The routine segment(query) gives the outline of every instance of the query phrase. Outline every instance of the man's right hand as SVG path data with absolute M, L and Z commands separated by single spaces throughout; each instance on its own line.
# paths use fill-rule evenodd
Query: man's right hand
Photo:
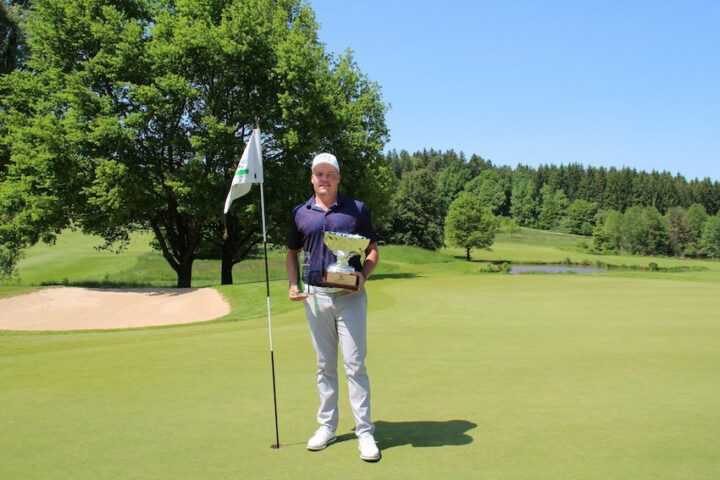
M 297 285 L 291 285 L 289 289 L 289 299 L 292 301 L 299 301 L 303 300 L 307 298 L 307 294 L 303 292 L 300 292 Z

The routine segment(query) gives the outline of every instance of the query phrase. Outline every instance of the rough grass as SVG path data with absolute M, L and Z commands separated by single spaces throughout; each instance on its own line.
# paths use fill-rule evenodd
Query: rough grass
M 17 275 L 13 278 L 0 282 L 0 291 L 9 286 L 54 285 L 67 285 L 101 287 L 175 287 L 178 278 L 162 256 L 150 248 L 150 235 L 140 234 L 133 237 L 127 249 L 119 253 L 96 249 L 104 242 L 98 237 L 90 236 L 74 231 L 67 231 L 59 236 L 55 245 L 38 244 L 27 251 L 24 259 L 20 262 Z M 254 254 L 236 265 L 233 269 L 235 284 L 264 282 L 265 276 L 264 258 L 259 254 Z M 193 267 L 193 287 L 214 286 L 220 284 L 220 262 L 216 260 L 195 260 Z M 271 281 L 285 279 L 284 252 L 272 248 L 269 252 L 269 269 Z
M 385 247 L 382 258 L 396 269 L 370 280 L 369 367 L 373 389 L 373 412 L 383 459 L 375 465 L 359 461 L 345 386 L 341 389 L 340 441 L 323 452 L 307 453 L 303 444 L 315 428 L 314 358 L 301 306 L 284 300 L 285 282 L 273 281 L 273 317 L 281 441 L 285 448 L 273 451 L 274 430 L 264 283 L 248 283 L 220 289 L 232 301 L 233 312 L 222 322 L 129 331 L 84 333 L 0 335 L 0 478 L 47 479 L 147 478 L 218 479 L 378 478 L 609 479 L 716 479 L 720 473 L 720 349 L 720 300 L 715 262 L 701 262 L 708 271 L 684 273 L 613 271 L 597 275 L 542 275 L 466 274 L 467 261 L 403 263 L 425 253 Z M 507 242 L 497 242 L 491 255 L 525 255 L 538 262 L 569 253 L 558 246 L 528 244 L 516 250 Z

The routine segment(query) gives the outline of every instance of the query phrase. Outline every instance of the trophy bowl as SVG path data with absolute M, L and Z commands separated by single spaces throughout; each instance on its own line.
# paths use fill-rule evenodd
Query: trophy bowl
M 349 264 L 351 258 L 364 252 L 370 242 L 368 238 L 359 235 L 336 232 L 324 232 L 323 240 L 326 245 L 336 256 L 337 262 L 328 266 L 325 272 L 324 279 L 325 286 L 344 288 L 353 290 L 357 289 L 358 281 L 358 277 L 353 266 Z

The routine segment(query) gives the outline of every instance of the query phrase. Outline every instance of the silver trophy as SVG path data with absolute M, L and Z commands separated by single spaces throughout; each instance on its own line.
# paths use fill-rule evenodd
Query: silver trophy
M 358 281 L 358 277 L 353 266 L 348 264 L 351 258 L 364 252 L 370 242 L 368 238 L 359 235 L 335 232 L 324 232 L 324 242 L 329 249 L 335 254 L 338 262 L 332 264 L 327 267 L 324 277 L 324 282 L 326 286 L 343 288 L 353 290 L 357 289 Z

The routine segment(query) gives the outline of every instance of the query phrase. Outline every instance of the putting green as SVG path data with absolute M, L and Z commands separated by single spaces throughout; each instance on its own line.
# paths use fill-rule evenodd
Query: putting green
M 524 229 L 517 235 L 500 235 L 492 250 L 472 253 L 479 261 L 583 261 L 645 266 L 654 261 L 662 268 L 696 268 L 677 273 L 624 270 L 598 275 L 483 275 L 478 262 L 457 261 L 465 252 L 452 250 L 436 253 L 396 246 L 383 246 L 381 268 L 370 283 L 369 361 L 377 435 L 384 458 L 375 465 L 359 461 L 344 384 L 341 393 L 341 441 L 322 452 L 308 453 L 303 445 L 315 427 L 316 398 L 312 350 L 301 306 L 285 301 L 286 281 L 271 282 L 282 450 L 275 451 L 270 367 L 261 262 L 254 258 L 235 267 L 238 285 L 216 287 L 230 301 L 233 313 L 216 322 L 145 330 L 54 334 L 0 332 L 0 478 L 44 479 L 149 478 L 304 478 L 340 476 L 344 478 L 651 479 L 716 479 L 720 470 L 720 381 L 719 262 L 619 256 L 592 256 L 576 248 L 580 238 Z M 21 265 L 20 278 L 0 287 L 0 296 L 20 294 L 43 282 L 169 286 L 174 282 L 171 272 L 140 236 L 122 256 L 90 250 L 99 240 L 66 231 L 55 247 L 35 246 Z M 197 261 L 196 285 L 216 285 L 217 261 Z M 283 279 L 282 252 L 271 253 L 271 278 Z
M 275 451 L 267 328 L 262 314 L 243 321 L 147 330 L 95 333 L 0 335 L 0 478 L 46 479 L 149 478 L 347 478 L 658 479 L 716 479 L 720 470 L 720 385 L 719 378 L 720 298 L 717 283 L 615 275 L 478 275 L 458 273 L 455 262 L 444 271 L 434 265 L 410 275 L 386 274 L 370 282 L 369 367 L 373 389 L 373 412 L 383 459 L 375 465 L 359 460 L 344 384 L 341 393 L 341 441 L 322 452 L 308 453 L 303 444 L 314 429 L 316 402 L 312 348 L 300 306 L 288 306 L 278 294 L 273 301 L 285 310 L 273 318 L 282 450 Z M 226 297 L 240 295 L 246 285 L 223 288 Z M 282 292 L 285 283 L 276 281 L 273 292 Z

